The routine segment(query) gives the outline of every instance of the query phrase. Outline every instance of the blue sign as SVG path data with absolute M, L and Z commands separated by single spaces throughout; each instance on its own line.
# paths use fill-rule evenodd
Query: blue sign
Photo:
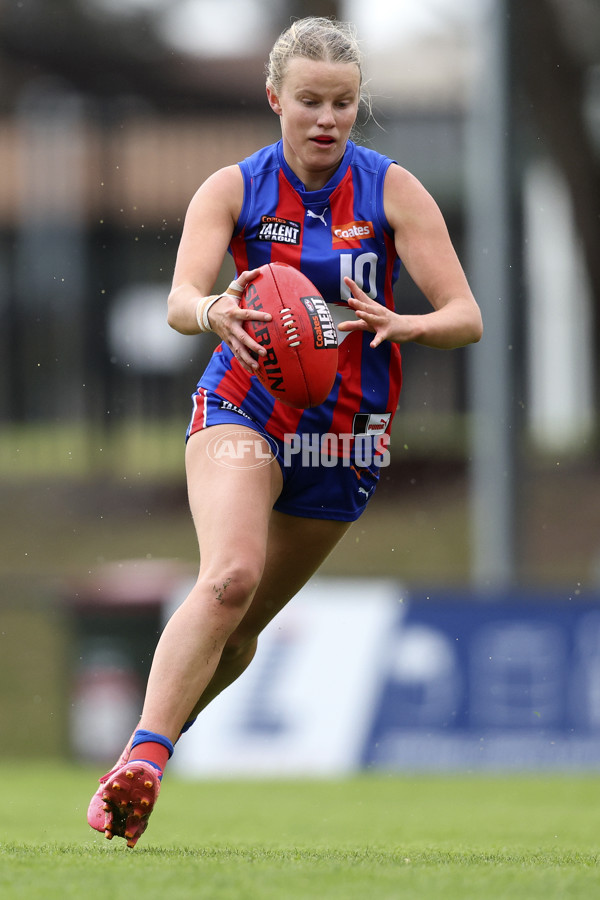
M 382 676 L 361 763 L 363 767 L 418 770 L 538 769 L 595 768 L 600 766 L 600 603 L 581 599 L 538 597 L 518 592 L 487 602 L 445 592 L 440 602 L 414 595 L 403 605 L 380 653 Z

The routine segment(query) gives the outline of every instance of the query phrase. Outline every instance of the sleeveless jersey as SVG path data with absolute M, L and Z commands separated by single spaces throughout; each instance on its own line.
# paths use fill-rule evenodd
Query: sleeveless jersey
M 391 229 L 383 211 L 383 187 L 385 175 L 392 159 L 349 141 L 341 165 L 323 189 L 309 192 L 286 163 L 281 140 L 256 152 L 239 164 L 244 180 L 244 204 L 229 248 L 238 273 L 272 262 L 287 262 L 305 273 L 331 307 L 336 321 L 356 318 L 347 304 L 349 293 L 342 278 L 349 275 L 369 296 L 393 310 L 393 288 L 400 266 Z M 255 377 L 248 376 L 224 342 L 217 347 L 198 385 L 240 409 L 276 437 L 285 441 L 285 434 L 378 435 L 389 432 L 401 388 L 401 361 L 399 345 L 386 341 L 373 350 L 370 346 L 372 332 L 338 332 L 340 342 L 338 372 L 330 395 L 322 405 L 308 410 L 292 409 L 271 396 Z M 343 456 L 353 444 L 353 437 L 345 438 Z M 342 315 L 334 307 L 346 305 Z

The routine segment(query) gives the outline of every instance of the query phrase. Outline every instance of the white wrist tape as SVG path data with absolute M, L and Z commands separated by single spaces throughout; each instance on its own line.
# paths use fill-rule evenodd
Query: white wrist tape
M 237 280 L 233 280 L 225 293 L 200 298 L 196 307 L 196 317 L 201 333 L 210 332 L 212 331 L 208 317 L 209 311 L 213 304 L 225 296 L 229 296 L 238 303 L 243 293 L 244 289 Z
M 225 295 L 222 294 L 218 295 L 212 295 L 206 298 L 203 298 L 203 302 L 201 308 L 197 309 L 197 317 L 200 327 L 203 332 L 211 332 L 212 330 L 209 320 L 208 315 L 210 308 Z
M 212 295 L 200 298 L 196 307 L 196 319 L 201 332 L 202 333 L 208 332 L 212 330 L 208 319 L 208 311 L 210 308 L 222 295 Z

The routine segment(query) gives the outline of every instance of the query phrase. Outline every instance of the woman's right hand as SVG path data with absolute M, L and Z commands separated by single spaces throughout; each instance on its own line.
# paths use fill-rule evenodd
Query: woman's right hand
M 240 308 L 239 302 L 245 288 L 258 274 L 259 269 L 242 272 L 212 306 L 208 312 L 208 319 L 211 330 L 217 334 L 229 347 L 242 367 L 250 374 L 255 374 L 258 367 L 257 356 L 267 355 L 264 347 L 256 342 L 244 328 L 244 323 L 250 320 L 268 322 L 272 318 L 270 314 L 263 311 Z

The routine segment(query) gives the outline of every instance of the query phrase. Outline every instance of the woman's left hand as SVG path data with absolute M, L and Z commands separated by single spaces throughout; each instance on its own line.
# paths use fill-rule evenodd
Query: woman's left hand
M 413 331 L 408 320 L 413 318 L 409 316 L 401 316 L 388 309 L 380 303 L 371 299 L 351 278 L 345 276 L 344 281 L 352 293 L 348 301 L 349 306 L 355 313 L 356 319 L 343 322 L 338 325 L 339 330 L 344 332 L 359 331 L 369 331 L 374 333 L 375 337 L 370 343 L 371 348 L 376 348 L 385 340 L 390 340 L 396 342 L 404 342 L 412 339 Z

